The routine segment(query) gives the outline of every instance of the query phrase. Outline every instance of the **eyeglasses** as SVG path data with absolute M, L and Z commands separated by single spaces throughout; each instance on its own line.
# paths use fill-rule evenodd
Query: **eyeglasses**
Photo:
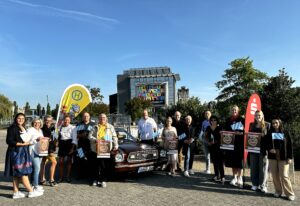
M 216 122 L 218 120 L 212 119 L 214 120 L 209 120 L 212 122 Z

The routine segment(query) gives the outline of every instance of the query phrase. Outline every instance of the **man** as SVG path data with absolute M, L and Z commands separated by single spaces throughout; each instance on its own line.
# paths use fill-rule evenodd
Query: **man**
M 94 178 L 93 184 L 91 185 L 96 186 L 98 185 L 104 188 L 107 186 L 106 183 L 109 173 L 109 169 L 111 166 L 110 164 L 112 163 L 110 154 L 106 157 L 100 156 L 97 153 L 97 147 L 100 140 L 104 142 L 109 142 L 109 151 L 114 150 L 114 151 L 118 150 L 118 140 L 117 135 L 114 128 L 111 124 L 107 123 L 107 116 L 103 113 L 99 115 L 99 124 L 94 126 L 92 130 L 89 134 L 89 138 L 91 145 L 91 158 L 93 162 L 92 166 L 94 166 L 92 170 L 93 172 L 92 178 Z
M 141 143 L 150 144 L 148 145 L 153 145 L 155 141 L 155 134 L 157 130 L 157 125 L 153 118 L 150 117 L 149 118 L 147 109 L 144 109 L 143 112 L 143 117 L 139 120 L 138 125 L 138 132 L 139 138 L 141 141 Z
M 183 148 L 185 157 L 184 166 L 184 176 L 189 177 L 189 176 L 194 174 L 193 168 L 192 170 L 194 159 L 195 141 L 195 129 L 192 125 L 192 118 L 189 114 L 185 119 L 186 120 L 186 124 L 188 129 L 187 136 L 184 138 L 183 139 L 184 144 Z
M 53 123 L 53 119 L 51 115 L 47 115 L 44 119 L 44 124 L 42 128 L 43 133 L 44 137 L 48 137 L 49 139 L 49 145 L 48 152 L 48 156 L 42 158 L 40 174 L 40 180 L 41 178 L 40 184 L 42 185 L 46 183 L 45 174 L 45 169 L 47 158 L 49 162 L 51 162 L 50 172 L 49 181 L 49 185 L 53 187 L 56 186 L 57 186 L 57 184 L 54 179 L 54 176 L 57 163 L 54 153 L 56 149 L 56 141 L 54 141 L 54 139 L 53 134 L 55 129 Z
M 210 124 L 209 120 L 211 116 L 211 112 L 209 111 L 205 111 L 204 116 L 205 116 L 205 120 L 202 122 L 201 127 L 200 134 L 199 136 L 202 141 L 203 145 L 203 151 L 205 155 L 206 165 L 206 170 L 205 168 L 204 173 L 209 174 L 211 174 L 210 167 L 210 153 L 208 148 L 208 144 L 204 137 L 205 132 L 207 127 L 211 125 Z
M 188 133 L 188 128 L 185 122 L 181 118 L 181 113 L 178 111 L 176 111 L 174 115 L 174 120 L 172 124 L 172 126 L 176 128 L 179 141 L 178 142 L 178 160 L 177 167 L 178 171 L 182 171 L 181 166 L 183 159 L 183 152 L 184 138 L 187 137 Z
M 78 149 L 77 148 L 79 158 L 78 161 L 78 179 L 82 179 L 86 175 L 87 171 L 90 171 L 90 163 L 89 159 L 91 150 L 90 147 L 90 140 L 88 139 L 88 135 L 89 133 L 92 129 L 95 124 L 94 123 L 90 121 L 90 115 L 87 111 L 82 114 L 82 122 L 77 125 L 76 129 L 77 129 Z

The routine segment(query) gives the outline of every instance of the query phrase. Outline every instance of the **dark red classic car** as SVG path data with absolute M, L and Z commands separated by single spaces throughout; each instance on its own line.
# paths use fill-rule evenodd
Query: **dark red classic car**
M 113 168 L 114 172 L 135 172 L 139 173 L 143 172 L 152 171 L 156 169 L 157 167 L 161 167 L 167 163 L 167 158 L 166 151 L 158 146 L 151 146 L 146 144 L 142 144 L 138 142 L 136 138 L 135 138 L 129 133 L 125 129 L 119 128 L 115 128 L 119 141 L 119 147 L 118 151 L 112 153 L 115 163 Z

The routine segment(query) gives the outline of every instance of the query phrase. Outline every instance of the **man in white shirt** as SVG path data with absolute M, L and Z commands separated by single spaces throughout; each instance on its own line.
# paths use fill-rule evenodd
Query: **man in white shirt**
M 153 145 L 155 141 L 157 128 L 157 125 L 153 118 L 152 118 L 148 116 L 148 112 L 145 108 L 143 112 L 143 117 L 139 120 L 138 125 L 138 132 L 139 138 L 142 144 L 143 143 Z

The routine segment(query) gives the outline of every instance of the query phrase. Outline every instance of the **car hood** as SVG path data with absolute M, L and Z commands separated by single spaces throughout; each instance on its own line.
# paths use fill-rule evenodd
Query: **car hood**
M 141 150 L 154 149 L 155 149 L 155 147 L 150 145 L 137 143 L 135 142 L 129 141 L 125 141 L 119 145 L 119 149 L 120 149 L 125 152 L 127 152 L 127 153 Z

